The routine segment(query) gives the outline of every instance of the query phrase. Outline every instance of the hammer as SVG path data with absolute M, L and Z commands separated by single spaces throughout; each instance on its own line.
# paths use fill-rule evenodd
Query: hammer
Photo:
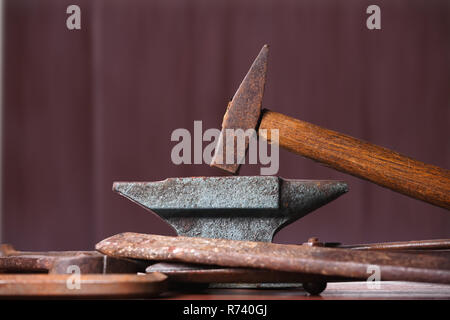
M 236 174 L 248 148 L 248 138 L 245 142 L 245 147 L 237 148 L 235 143 L 238 137 L 227 129 L 241 130 L 255 129 L 259 136 L 271 143 L 277 142 L 271 140 L 271 129 L 278 129 L 279 145 L 289 151 L 311 159 L 342 172 L 367 180 L 400 193 L 446 209 L 450 209 L 450 170 L 424 163 L 380 146 L 300 120 L 266 109 L 261 110 L 267 68 L 268 46 L 264 45 L 228 106 L 223 119 L 222 130 L 210 165 L 220 168 L 231 173 Z M 226 153 L 230 144 L 233 152 L 233 156 L 239 160 L 232 163 L 225 163 Z

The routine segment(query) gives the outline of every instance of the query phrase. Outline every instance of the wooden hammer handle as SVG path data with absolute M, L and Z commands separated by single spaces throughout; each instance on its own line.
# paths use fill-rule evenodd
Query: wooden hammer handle
M 372 182 L 411 197 L 445 208 L 450 210 L 450 170 L 445 169 L 418 161 L 388 149 L 333 131 L 265 109 L 263 113 L 259 127 L 259 135 L 270 141 L 270 129 L 279 129 L 279 145 L 292 152 L 322 163 L 335 169 Z M 262 129 L 268 129 L 265 133 Z

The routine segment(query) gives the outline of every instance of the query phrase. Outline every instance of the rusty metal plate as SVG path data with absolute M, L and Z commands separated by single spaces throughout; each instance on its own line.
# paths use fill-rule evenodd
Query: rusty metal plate
M 450 258 L 426 255 L 376 251 L 365 251 L 300 245 L 285 245 L 271 243 L 214 239 L 163 236 L 132 233 L 122 233 L 106 239 L 96 245 L 97 250 L 110 256 L 165 261 L 173 261 L 235 267 L 257 268 L 280 271 L 355 278 L 367 278 L 369 267 L 378 266 L 382 280 L 395 280 L 442 283 L 450 283 Z
M 163 262 L 153 264 L 146 269 L 146 272 L 158 272 L 163 273 L 168 276 L 170 281 L 186 283 L 293 283 L 316 282 L 338 282 L 354 280 L 349 278 L 290 272 L 284 272 L 269 270 L 250 268 L 229 268 L 217 266 L 200 265 L 180 263 L 168 263 Z
M 153 273 L 144 275 L 122 274 L 116 274 L 100 275 L 94 274 L 80 275 L 79 290 L 75 287 L 70 288 L 67 283 L 72 283 L 72 275 L 52 274 L 0 274 L 0 297 L 75 297 L 83 298 L 96 297 L 113 298 L 144 297 L 155 296 L 167 290 L 167 276 L 160 273 Z
M 60 251 L 38 252 L 30 252 L 18 251 L 8 244 L 4 244 L 0 246 L 0 273 L 36 273 L 67 274 L 69 267 L 75 265 L 80 268 L 80 272 L 84 274 L 89 273 L 103 274 L 104 273 L 132 273 L 143 272 L 149 264 L 142 261 L 127 259 L 119 259 L 101 254 L 95 251 Z

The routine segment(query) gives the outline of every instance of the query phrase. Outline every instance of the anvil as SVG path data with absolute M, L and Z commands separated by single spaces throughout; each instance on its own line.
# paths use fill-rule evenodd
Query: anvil
M 194 237 L 219 238 L 235 240 L 245 240 L 271 242 L 274 235 L 278 230 L 342 195 L 348 190 L 347 183 L 339 181 L 317 180 L 290 180 L 272 176 L 232 176 L 228 177 L 202 177 L 170 178 L 163 181 L 151 182 L 114 182 L 113 190 L 136 203 L 156 213 L 171 225 L 179 235 Z

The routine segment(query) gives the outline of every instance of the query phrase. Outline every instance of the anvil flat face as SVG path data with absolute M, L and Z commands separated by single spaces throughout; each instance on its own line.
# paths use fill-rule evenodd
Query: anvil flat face
M 197 237 L 260 241 L 271 242 L 274 235 L 279 229 L 342 195 L 348 190 L 346 183 L 338 181 L 312 180 L 290 180 L 269 176 L 236 176 L 232 177 L 204 177 L 170 178 L 163 181 L 151 182 L 114 182 L 113 190 L 144 207 L 153 211 L 172 225 L 179 235 Z

